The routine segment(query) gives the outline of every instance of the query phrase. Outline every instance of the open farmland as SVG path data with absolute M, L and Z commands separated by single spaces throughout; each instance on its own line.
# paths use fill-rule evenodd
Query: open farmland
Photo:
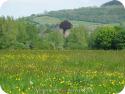
M 89 50 L 83 51 L 34 51 L 27 50 L 29 51 L 21 51 L 17 50 L 19 51 L 0 51 L 0 84 L 4 90 L 5 91 L 9 94 L 116 94 L 122 90 L 125 84 L 125 51 L 93 51 Z

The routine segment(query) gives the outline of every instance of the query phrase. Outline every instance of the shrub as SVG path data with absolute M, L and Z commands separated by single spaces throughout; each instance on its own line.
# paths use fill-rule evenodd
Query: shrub
M 117 32 L 115 28 L 116 27 L 110 26 L 101 26 L 103 27 L 98 27 L 94 33 L 93 32 L 91 38 L 92 36 L 91 40 L 93 42 L 90 42 L 90 44 L 92 48 L 101 49 L 106 49 L 104 50 L 112 49 L 112 44 L 113 40 L 116 35 L 116 31 Z
M 83 27 L 76 27 L 78 28 L 73 28 L 70 33 L 70 34 L 67 38 L 65 43 L 65 47 L 69 49 L 86 49 L 88 46 L 88 42 L 86 29 Z
M 115 37 L 114 37 L 112 45 L 114 49 L 124 49 L 125 47 L 125 29 L 123 28 L 119 28 L 117 29 L 118 31 Z
M 53 50 L 59 49 L 63 49 L 64 42 L 64 38 L 61 32 L 57 31 L 50 31 L 46 34 L 45 34 L 42 40 L 42 45 L 43 49 L 55 49 Z

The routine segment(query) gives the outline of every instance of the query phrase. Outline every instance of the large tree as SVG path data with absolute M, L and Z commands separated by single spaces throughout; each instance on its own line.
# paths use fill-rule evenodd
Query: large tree
M 71 31 L 70 35 L 66 38 L 65 45 L 66 49 L 86 49 L 88 46 L 88 41 L 87 37 L 88 39 L 88 34 L 86 29 L 83 27 L 75 27 L 77 28 L 73 28 Z
M 65 34 L 66 30 L 73 28 L 72 27 L 72 25 L 69 21 L 65 20 L 64 21 L 60 23 L 59 27 L 61 28 L 59 29 L 63 29 L 63 33 Z
M 113 39 L 114 39 L 117 33 L 116 29 L 114 28 L 116 27 L 110 26 L 103 26 L 98 28 L 97 28 L 94 33 L 92 33 L 90 45 L 94 48 L 101 49 L 109 50 L 107 49 L 113 49 L 112 46 Z

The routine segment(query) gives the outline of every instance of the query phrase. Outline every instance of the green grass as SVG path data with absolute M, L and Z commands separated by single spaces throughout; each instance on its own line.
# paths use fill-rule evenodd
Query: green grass
M 43 25 L 47 24 L 52 25 L 53 24 L 57 24 L 61 22 L 61 20 L 57 18 L 46 16 L 42 16 L 40 17 L 36 17 L 32 20 L 34 21 L 40 23 L 38 24 L 43 24 Z
M 55 24 L 53 25 L 58 24 L 62 23 L 60 22 L 62 21 L 64 21 L 58 18 L 46 16 L 42 16 L 40 17 L 35 17 L 32 19 L 33 21 L 43 25 L 47 24 L 51 25 Z M 70 20 L 70 21 L 73 25 L 74 27 L 83 26 L 95 26 L 102 25 L 100 23 L 96 23 L 90 22 L 80 21 Z
M 83 51 L 33 51 L 27 50 L 29 51 L 0 51 L 0 84 L 4 90 L 5 91 L 9 94 L 115 94 L 121 91 L 123 88 L 125 84 L 125 51 L 87 51 L 89 50 Z

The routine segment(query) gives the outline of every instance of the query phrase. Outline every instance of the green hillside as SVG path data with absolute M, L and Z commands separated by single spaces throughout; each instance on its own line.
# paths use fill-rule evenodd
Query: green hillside
M 71 10 L 66 10 L 54 11 L 50 12 L 47 14 L 46 15 L 46 16 L 55 17 L 61 19 L 67 19 L 71 20 L 84 21 L 88 22 L 101 23 L 107 24 L 108 23 L 118 23 L 122 21 L 125 21 L 125 9 L 123 8 L 115 8 L 99 7 L 94 8 L 88 7 L 90 8 L 82 8 Z
M 49 24 L 49 25 L 53 24 L 57 24 L 61 22 L 61 20 L 57 18 L 53 17 L 46 16 L 42 16 L 40 17 L 33 17 L 33 21 L 36 22 L 38 22 L 40 24 Z
M 56 25 L 60 23 L 60 22 L 64 20 L 54 17 L 46 16 L 41 16 L 39 17 L 35 16 L 30 18 L 33 18 L 28 20 L 38 24 L 45 25 Z M 73 25 L 74 26 L 88 25 L 86 26 L 90 25 L 98 25 L 101 23 L 88 22 L 84 21 L 70 20 L 70 21 Z
M 113 1 L 108 2 L 99 7 L 86 7 L 75 9 L 63 10 L 55 11 L 51 11 L 47 13 L 43 14 L 34 14 L 30 16 L 25 18 L 27 20 L 33 23 L 43 25 L 56 25 L 60 23 L 60 22 L 64 20 L 68 20 L 75 26 L 85 25 L 88 26 L 97 26 L 101 24 L 101 25 L 104 24 L 118 24 L 124 22 L 125 22 L 125 9 L 123 7 L 122 3 L 118 2 L 120 1 L 113 0 Z

